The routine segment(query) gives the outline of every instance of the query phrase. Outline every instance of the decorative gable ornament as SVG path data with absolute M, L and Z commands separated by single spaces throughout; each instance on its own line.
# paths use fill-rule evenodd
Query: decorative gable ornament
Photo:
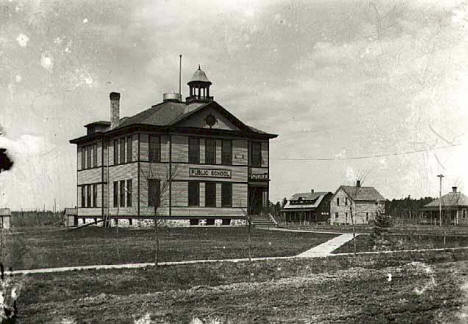
M 205 118 L 205 122 L 207 126 L 208 125 L 211 129 L 217 122 L 217 121 L 216 117 L 212 114 L 211 113 Z

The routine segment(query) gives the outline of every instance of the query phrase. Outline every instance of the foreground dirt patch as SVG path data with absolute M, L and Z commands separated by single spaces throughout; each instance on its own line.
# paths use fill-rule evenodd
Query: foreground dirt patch
M 251 272 L 235 278 L 236 282 L 229 283 L 229 277 L 216 283 L 206 278 L 193 285 L 187 283 L 182 286 L 175 283 L 153 292 L 143 289 L 140 284 L 132 286 L 132 277 L 127 277 L 128 282 L 126 293 L 120 290 L 113 293 L 106 293 L 102 290 L 91 293 L 72 296 L 61 301 L 37 298 L 36 302 L 23 305 L 23 314 L 28 318 L 34 314 L 35 323 L 60 321 L 64 318 L 73 319 L 80 323 L 132 323 L 136 320 L 146 318 L 151 323 L 195 323 L 215 321 L 219 323 L 313 323 L 386 322 L 390 321 L 419 323 L 440 322 L 450 323 L 461 321 L 465 301 L 464 282 L 468 265 L 466 261 L 429 265 L 419 262 L 411 262 L 398 266 L 388 266 L 376 269 L 357 267 L 318 273 L 312 264 L 303 261 L 298 272 L 293 271 L 291 266 L 299 263 L 287 262 L 289 277 L 279 261 L 272 263 L 280 275 L 269 274 L 270 280 L 266 280 L 261 268 L 250 268 Z M 64 282 L 54 289 L 68 289 Z M 265 267 L 271 273 L 275 268 Z M 156 283 L 159 278 L 154 276 Z

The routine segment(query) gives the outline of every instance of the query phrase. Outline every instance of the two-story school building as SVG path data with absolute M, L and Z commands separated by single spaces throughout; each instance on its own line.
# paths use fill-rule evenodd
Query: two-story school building
M 120 118 L 120 93 L 110 93 L 110 121 L 99 121 L 85 125 L 87 132 L 84 136 L 71 140 L 77 147 L 77 214 L 74 225 L 93 222 L 98 219 L 106 220 L 106 224 L 117 224 L 124 226 L 140 226 L 152 220 L 155 214 L 180 224 L 191 225 L 205 224 L 210 225 L 243 223 L 247 214 L 259 214 L 268 201 L 270 175 L 269 170 L 269 140 L 278 136 L 264 132 L 245 124 L 215 101 L 210 94 L 211 83 L 204 72 L 199 68 L 188 83 L 189 94 L 184 103 L 179 93 L 165 94 L 162 102 L 131 117 Z

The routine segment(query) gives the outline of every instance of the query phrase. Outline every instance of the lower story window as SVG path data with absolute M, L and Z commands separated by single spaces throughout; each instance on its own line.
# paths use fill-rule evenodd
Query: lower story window
M 200 189 L 199 182 L 193 181 L 192 181 L 188 183 L 188 206 L 199 206 L 200 204 L 199 197 Z
M 222 183 L 221 192 L 222 207 L 232 207 L 232 183 Z
M 205 184 L 205 206 L 208 207 L 216 207 L 216 183 L 212 182 L 208 182 L 206 183 Z
M 120 183 L 120 207 L 125 207 L 125 180 L 121 180 Z
M 148 179 L 148 206 L 151 207 L 159 207 L 160 203 L 160 180 L 156 179 Z

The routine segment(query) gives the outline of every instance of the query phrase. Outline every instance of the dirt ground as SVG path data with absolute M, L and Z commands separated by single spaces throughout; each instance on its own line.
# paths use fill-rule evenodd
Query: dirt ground
M 332 257 L 327 259 L 291 260 L 276 260 L 271 262 L 175 267 L 105 272 L 93 271 L 22 278 L 24 286 L 19 306 L 24 322 L 47 323 L 61 323 L 65 319 L 72 323 L 334 323 L 360 322 L 365 323 L 399 322 L 410 323 L 465 323 L 468 315 L 468 261 L 430 263 L 391 259 L 373 259 Z

